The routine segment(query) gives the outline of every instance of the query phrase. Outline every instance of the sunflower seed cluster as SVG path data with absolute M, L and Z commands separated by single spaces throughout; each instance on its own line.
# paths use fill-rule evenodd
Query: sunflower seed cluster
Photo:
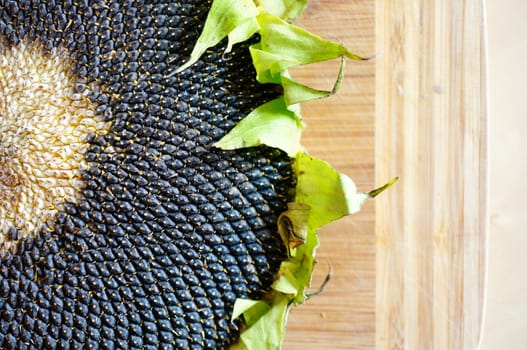
M 282 152 L 264 147 L 235 151 L 221 151 L 211 146 L 255 107 L 277 96 L 275 87 L 256 84 L 247 46 L 243 44 L 226 56 L 221 47 L 209 51 L 194 65 L 182 73 L 170 74 L 187 59 L 204 23 L 210 5 L 209 1 L 174 1 L 0 0 L 0 51 L 19 52 L 10 65 L 1 65 L 1 74 L 8 75 L 18 62 L 40 65 L 51 60 L 54 64 L 45 64 L 51 72 L 60 64 L 74 82 L 68 93 L 88 101 L 78 106 L 81 114 L 95 123 L 77 139 L 83 142 L 72 156 L 81 163 L 71 181 L 72 195 L 54 199 L 55 211 L 51 218 L 25 228 L 26 234 L 20 236 L 17 220 L 7 218 L 13 209 L 6 205 L 0 221 L 7 229 L 1 240 L 14 249 L 4 249 L 0 255 L 0 349 L 223 349 L 236 340 L 243 325 L 229 318 L 236 298 L 258 298 L 269 289 L 285 251 L 276 229 L 277 216 L 286 208 L 294 183 L 290 161 Z M 0 141 L 1 174 L 11 174 L 5 152 L 15 149 L 19 153 L 27 144 L 5 143 L 3 134 Z M 13 134 L 19 116 L 1 110 L 0 127 Z M 39 210 L 30 199 L 18 203 L 30 214 Z M 34 47 L 39 58 L 28 60 L 23 48 Z M 52 152 L 53 142 L 41 142 L 43 153 Z M 9 183 L 0 180 L 0 193 L 7 193 Z M 30 156 L 21 169 L 32 169 Z M 20 103 L 16 94 L 9 94 L 13 104 Z M 56 135 L 70 135 L 57 126 Z

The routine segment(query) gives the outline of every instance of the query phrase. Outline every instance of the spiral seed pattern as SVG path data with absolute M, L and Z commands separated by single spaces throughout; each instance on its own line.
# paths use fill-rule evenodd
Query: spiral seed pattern
M 17 237 L 10 207 L 2 210 L 1 225 L 14 249 L 5 249 L 0 256 L 0 349 L 223 349 L 235 341 L 244 325 L 230 318 L 236 298 L 259 298 L 269 287 L 286 252 L 275 227 L 278 215 L 285 209 L 295 184 L 289 159 L 282 152 L 265 147 L 225 152 L 211 146 L 255 107 L 276 97 L 276 87 L 257 84 L 246 44 L 236 47 L 232 53 L 224 55 L 222 46 L 207 52 L 200 61 L 182 73 L 170 74 L 187 59 L 209 11 L 210 1 L 168 1 L 0 0 L 0 40 L 3 54 L 12 53 L 7 63 L 2 65 L 0 76 L 8 76 L 18 64 L 26 69 L 63 69 L 67 87 L 57 85 L 58 78 L 50 85 L 53 93 L 71 98 L 72 114 L 81 116 L 81 120 L 70 125 L 89 124 L 77 137 L 75 177 L 56 180 L 75 191 L 57 202 L 53 218 L 25 228 L 33 234 Z M 38 168 L 38 162 L 29 156 L 23 170 L 11 166 L 9 156 L 3 156 L 3 192 L 7 182 Z M 2 153 L 22 154 L 29 141 L 39 138 L 34 131 L 9 143 L 2 139 Z M 10 137 L 23 134 L 18 114 L 3 112 L 0 121 Z M 0 104 L 21 104 L 21 100 L 3 92 Z M 30 213 L 38 213 L 38 205 L 25 198 L 21 203 Z M 71 135 L 53 124 L 46 128 L 53 135 Z M 56 144 L 43 142 L 43 153 L 51 153 Z M 31 77 L 17 77 L 31 81 L 31 88 L 39 89 Z M 57 118 L 57 112 L 49 112 L 43 118 Z M 56 157 L 56 165 L 70 164 Z M 29 61 L 27 54 L 40 57 Z M 28 54 L 28 48 L 40 48 Z

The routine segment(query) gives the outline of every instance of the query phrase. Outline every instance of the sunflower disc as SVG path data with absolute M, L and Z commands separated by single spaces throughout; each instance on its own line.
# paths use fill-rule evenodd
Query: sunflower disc
M 168 74 L 185 63 L 202 28 L 210 6 L 209 1 L 0 1 L 0 348 L 5 349 L 203 349 L 223 349 L 237 339 L 242 323 L 231 319 L 234 302 L 239 298 L 259 299 L 269 289 L 286 251 L 276 227 L 277 217 L 287 208 L 294 182 L 290 159 L 282 151 L 263 146 L 244 150 L 226 151 L 211 147 L 254 108 L 277 97 L 276 86 L 258 84 L 246 44 L 237 45 L 229 54 L 224 54 L 226 42 L 208 51 L 193 65 L 179 74 Z

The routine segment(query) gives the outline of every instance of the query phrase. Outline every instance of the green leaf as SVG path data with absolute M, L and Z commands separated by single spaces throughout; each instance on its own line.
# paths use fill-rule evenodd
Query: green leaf
M 230 32 L 228 36 L 228 44 L 225 52 L 230 52 L 235 44 L 243 42 L 247 40 L 254 34 L 259 30 L 259 25 L 256 19 L 256 17 L 252 17 L 241 23 Z
M 295 113 L 288 109 L 284 102 L 284 98 L 280 97 L 258 107 L 242 120 L 224 137 L 214 144 L 215 147 L 226 150 L 257 146 L 263 144 L 283 150 L 292 157 L 298 153 L 301 148 L 300 141 L 301 131 L 303 127 L 301 121 Z
M 296 273 L 300 267 L 300 262 L 293 260 L 282 261 L 280 268 L 278 272 L 278 277 L 272 285 L 273 289 L 284 294 L 298 295 L 297 294 L 302 291 L 302 284 L 295 275 L 295 271 Z
M 299 103 L 322 98 L 326 98 L 336 93 L 341 86 L 343 81 L 345 68 L 345 61 L 343 57 L 341 59 L 341 63 L 337 79 L 331 91 L 314 89 L 298 82 L 290 78 L 288 74 L 282 74 L 281 81 L 284 91 L 284 95 L 287 106 Z
M 315 89 L 307 86 L 287 77 L 282 77 L 281 79 L 282 85 L 284 89 L 284 95 L 287 106 L 288 105 L 318 99 L 328 97 L 331 92 L 329 91 Z
M 309 287 L 311 283 L 311 278 L 315 264 L 315 252 L 319 245 L 319 240 L 317 232 L 318 227 L 309 226 L 308 229 L 307 238 L 305 243 L 294 250 L 293 255 L 290 261 L 297 263 L 299 267 L 293 272 L 297 282 L 298 290 L 293 300 L 295 304 L 302 303 L 305 299 L 305 289 Z
M 303 11 L 307 5 L 307 0 L 255 0 L 256 3 L 263 8 L 263 12 L 266 12 L 283 19 L 287 21 L 290 21 L 297 18 Z
M 242 315 L 243 315 L 247 326 L 249 326 L 253 324 L 263 315 L 269 311 L 270 307 L 267 303 L 262 300 L 254 300 L 241 298 L 237 298 L 235 302 L 233 309 L 232 319 L 235 319 Z
M 269 350 L 280 349 L 283 337 L 289 306 L 289 296 L 277 293 L 269 310 L 258 319 L 255 323 L 250 326 L 240 334 L 239 342 L 232 345 L 230 349 L 239 350 Z
M 214 0 L 210 9 L 202 32 L 195 45 L 188 61 L 176 70 L 173 74 L 180 72 L 189 67 L 199 59 L 207 49 L 216 45 L 223 39 L 233 32 L 239 25 L 242 29 L 237 30 L 231 39 L 231 43 L 247 40 L 251 35 L 255 33 L 255 26 L 250 24 L 250 20 L 255 18 L 258 14 L 257 8 L 252 0 Z
M 264 13 L 260 13 L 257 18 L 260 26 L 260 31 L 261 39 L 260 46 L 263 51 L 280 55 L 284 61 L 291 62 L 296 62 L 300 65 L 330 60 L 343 56 L 357 60 L 363 60 L 363 58 L 352 53 L 344 46 L 338 43 L 329 41 L 309 32 L 302 28 L 288 23 L 278 17 Z
M 296 157 L 294 165 L 297 176 L 297 184 L 295 201 L 309 205 L 311 209 L 309 220 L 309 227 L 320 227 L 343 216 L 357 212 L 361 206 L 370 196 L 365 193 L 358 192 L 355 185 L 352 180 L 348 177 L 338 172 L 327 163 L 323 161 L 312 157 L 304 153 L 301 153 Z
M 300 62 L 294 60 L 290 61 L 278 53 L 273 53 L 262 50 L 260 44 L 255 44 L 250 47 L 250 51 L 252 59 L 257 75 L 256 77 L 257 81 L 263 84 L 270 83 L 280 84 L 282 74 L 288 67 L 292 67 L 300 65 Z

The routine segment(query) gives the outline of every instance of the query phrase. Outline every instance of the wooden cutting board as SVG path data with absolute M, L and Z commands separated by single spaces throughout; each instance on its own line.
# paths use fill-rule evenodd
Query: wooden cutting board
M 376 56 L 368 62 L 348 62 L 347 77 L 341 92 L 329 99 L 304 104 L 303 113 L 308 125 L 303 142 L 311 153 L 328 161 L 355 180 L 360 190 L 367 191 L 397 175 L 401 178 L 390 190 L 365 206 L 362 212 L 323 228 L 313 286 L 317 287 L 331 269 L 331 280 L 323 292 L 292 311 L 283 349 L 476 349 L 480 338 L 484 293 L 487 230 L 486 199 L 486 122 L 484 24 L 482 0 L 319 0 L 313 1 L 298 23 L 326 38 L 340 41 L 361 56 Z M 331 62 L 293 71 L 294 75 L 315 86 L 325 88 L 332 87 L 339 62 Z

